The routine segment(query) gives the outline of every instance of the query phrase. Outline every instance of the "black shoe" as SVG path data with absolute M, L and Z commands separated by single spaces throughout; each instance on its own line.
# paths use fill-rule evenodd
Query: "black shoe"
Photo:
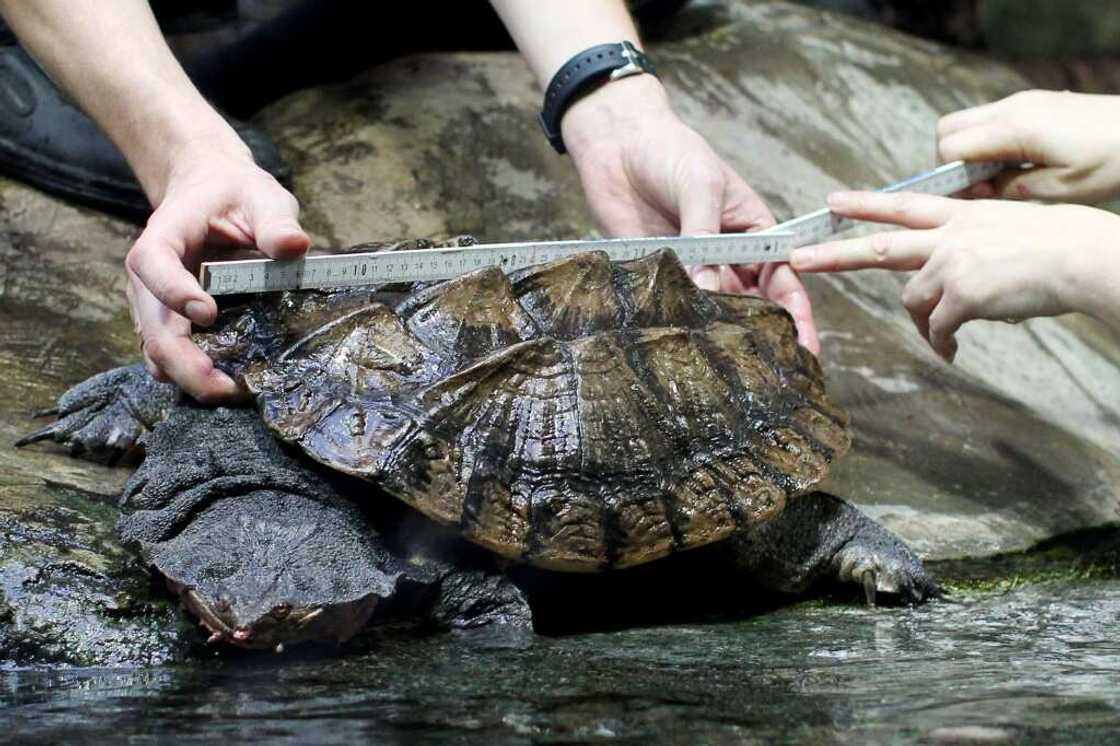
M 0 48 L 0 172 L 66 199 L 139 221 L 144 221 L 151 212 L 151 206 L 123 156 L 92 120 L 69 101 L 22 48 L 13 45 Z M 286 186 L 290 184 L 290 170 L 272 141 L 263 133 L 243 123 L 229 119 L 230 123 L 249 147 L 256 162 Z

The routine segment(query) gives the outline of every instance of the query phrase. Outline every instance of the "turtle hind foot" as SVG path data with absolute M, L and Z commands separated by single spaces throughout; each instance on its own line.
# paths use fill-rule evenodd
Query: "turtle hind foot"
M 831 567 L 834 579 L 841 586 L 859 588 L 865 603 L 870 607 L 889 605 L 918 605 L 941 595 L 938 586 L 926 571 L 921 562 L 907 546 L 877 525 L 871 524 L 882 535 L 873 535 L 871 541 L 864 541 L 859 534 L 845 545 L 833 558 Z
M 165 417 L 180 395 L 175 385 L 158 382 L 149 375 L 140 363 L 101 373 L 71 388 L 60 397 L 56 406 L 40 413 L 39 416 L 56 416 L 54 422 L 18 440 L 15 445 L 21 447 L 37 442 L 49 440 L 68 447 L 72 455 L 88 460 L 111 465 L 135 453 L 141 436 Z

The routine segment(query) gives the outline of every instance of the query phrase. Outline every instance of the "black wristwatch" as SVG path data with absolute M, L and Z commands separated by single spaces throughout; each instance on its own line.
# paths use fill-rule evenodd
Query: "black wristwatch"
M 648 73 L 656 76 L 655 70 L 648 58 L 629 41 L 592 47 L 576 55 L 566 62 L 553 77 L 546 90 L 542 110 L 539 115 L 539 121 L 548 140 L 561 155 L 566 152 L 560 128 L 561 119 L 569 107 L 580 97 L 602 82 L 616 80 L 633 75 Z

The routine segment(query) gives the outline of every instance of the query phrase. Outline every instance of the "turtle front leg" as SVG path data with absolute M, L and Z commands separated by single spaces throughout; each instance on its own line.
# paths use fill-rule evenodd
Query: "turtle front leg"
M 19 447 L 48 439 L 67 446 L 73 455 L 96 462 L 112 464 L 135 451 L 140 437 L 164 419 L 181 396 L 179 389 L 172 384 L 157 381 L 149 375 L 142 364 L 135 364 L 101 373 L 71 388 L 60 397 L 56 406 L 39 414 L 57 416 L 54 422 L 20 439 L 15 445 Z
M 757 582 L 781 592 L 800 594 L 820 583 L 860 586 L 867 604 L 874 605 L 884 595 L 907 604 L 921 603 L 938 594 L 937 585 L 926 572 L 920 560 L 904 542 L 845 501 L 821 491 L 793 499 L 776 519 L 725 542 L 726 550 L 736 566 L 750 573 Z

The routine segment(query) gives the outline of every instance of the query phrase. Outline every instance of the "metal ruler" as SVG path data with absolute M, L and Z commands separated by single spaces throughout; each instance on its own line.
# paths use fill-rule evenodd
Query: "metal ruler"
M 706 236 L 668 237 L 481 244 L 463 247 L 310 256 L 296 260 L 253 259 L 202 263 L 199 277 L 204 291 L 217 295 L 448 279 L 480 268 L 496 266 L 507 272 L 583 252 L 602 251 L 613 261 L 637 259 L 667 247 L 673 250 L 685 265 L 716 264 L 744 264 L 787 260 L 792 248 L 818 242 L 850 226 L 851 222 L 837 217 L 826 208 L 758 232 Z M 957 161 L 879 190 L 886 192 L 909 191 L 949 195 L 992 177 L 1007 165 L 995 162 L 964 163 Z
M 684 264 L 735 264 L 784 260 L 793 246 L 793 233 L 765 232 L 703 236 L 480 244 L 459 247 L 311 256 L 298 260 L 280 261 L 257 259 L 202 263 L 200 278 L 203 289 L 213 295 L 268 292 L 277 290 L 356 286 L 368 284 L 444 280 L 486 267 L 497 266 L 507 272 L 584 252 L 603 251 L 614 261 L 637 259 L 667 247 L 672 248 Z
M 989 161 L 967 163 L 956 161 L 907 179 L 889 185 L 878 190 L 885 193 L 902 192 L 915 192 L 945 196 L 950 195 L 992 178 L 1011 164 Z M 827 207 L 777 225 L 763 232 L 776 231 L 794 233 L 793 248 L 818 243 L 838 233 L 854 226 L 858 222 L 842 218 L 832 213 Z

